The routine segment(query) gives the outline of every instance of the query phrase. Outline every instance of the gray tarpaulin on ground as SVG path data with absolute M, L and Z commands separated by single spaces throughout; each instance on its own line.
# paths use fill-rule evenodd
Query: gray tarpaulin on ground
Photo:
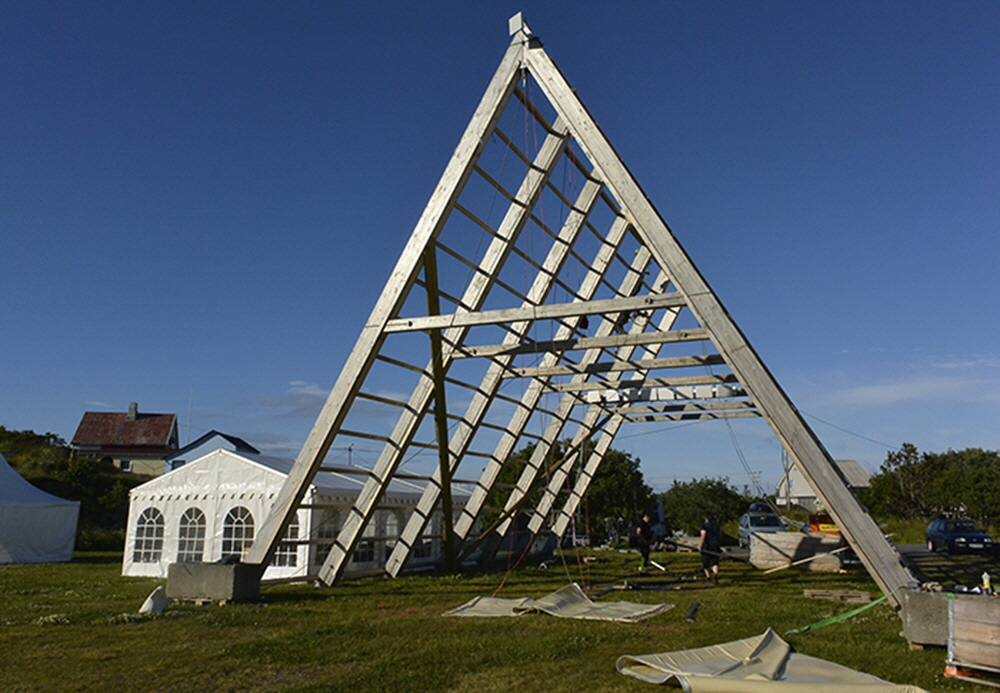
M 653 683 L 681 687 L 687 693 L 776 693 L 802 690 L 819 693 L 884 693 L 928 693 L 916 686 L 896 685 L 831 662 L 791 652 L 791 647 L 770 628 L 764 634 L 743 640 L 685 651 L 638 656 L 624 655 L 617 660 L 618 672 Z
M 545 613 L 556 617 L 613 621 L 625 623 L 633 623 L 670 609 L 673 604 L 644 604 L 620 601 L 620 602 L 600 604 L 591 601 L 578 585 L 574 583 L 541 598 L 537 599 L 528 598 L 510 599 L 487 597 L 478 597 L 444 614 L 446 616 L 504 617 L 517 616 L 528 613 Z

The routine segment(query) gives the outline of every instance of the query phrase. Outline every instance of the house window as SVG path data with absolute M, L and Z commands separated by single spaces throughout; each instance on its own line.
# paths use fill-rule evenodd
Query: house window
M 203 560 L 206 526 L 205 514 L 199 508 L 193 507 L 186 510 L 182 516 L 179 525 L 177 563 L 197 563 Z
M 254 520 L 250 511 L 244 507 L 238 506 L 230 510 L 225 519 L 223 529 L 222 558 L 242 558 L 253 542 L 254 536 Z
M 295 514 L 284 535 L 284 541 L 278 547 L 271 564 L 275 566 L 294 567 L 297 565 L 297 544 L 291 542 L 298 539 L 299 535 L 300 526 L 297 514 Z
M 160 561 L 163 546 L 164 526 L 164 516 L 156 507 L 149 507 L 142 512 L 136 524 L 133 559 L 133 563 L 156 563 Z
M 126 472 L 132 472 L 132 460 L 121 460 L 120 467 L 121 471 Z

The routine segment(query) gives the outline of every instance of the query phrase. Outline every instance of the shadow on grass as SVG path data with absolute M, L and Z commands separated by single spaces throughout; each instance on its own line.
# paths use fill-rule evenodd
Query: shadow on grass
M 72 563 L 101 565 L 99 564 L 112 564 L 114 563 L 121 564 L 123 559 L 123 554 L 119 552 L 74 552 Z

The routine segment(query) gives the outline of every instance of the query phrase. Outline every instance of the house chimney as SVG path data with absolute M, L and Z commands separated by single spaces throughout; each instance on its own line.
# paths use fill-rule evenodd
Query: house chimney
M 127 418 L 128 421 L 136 421 L 138 413 L 138 404 L 135 402 L 130 403 Z

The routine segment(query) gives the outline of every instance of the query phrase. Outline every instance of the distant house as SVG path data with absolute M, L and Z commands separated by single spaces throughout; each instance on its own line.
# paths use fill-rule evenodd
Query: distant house
M 797 505 L 812 512 L 816 511 L 821 504 L 811 487 L 798 467 L 794 463 L 788 466 L 786 473 L 778 483 L 776 491 L 778 505 Z M 850 489 L 867 488 L 870 484 L 870 475 L 856 460 L 836 460 L 835 463 Z
M 166 471 L 172 471 L 179 468 L 188 462 L 199 458 L 219 449 L 240 453 L 258 454 L 261 452 L 242 439 L 238 437 L 212 430 L 166 457 Z
M 166 458 L 178 450 L 179 442 L 176 414 L 139 413 L 137 403 L 132 402 L 127 413 L 103 412 L 86 412 L 70 444 L 78 454 L 111 462 L 123 471 L 151 475 L 160 475 L 166 471 Z

